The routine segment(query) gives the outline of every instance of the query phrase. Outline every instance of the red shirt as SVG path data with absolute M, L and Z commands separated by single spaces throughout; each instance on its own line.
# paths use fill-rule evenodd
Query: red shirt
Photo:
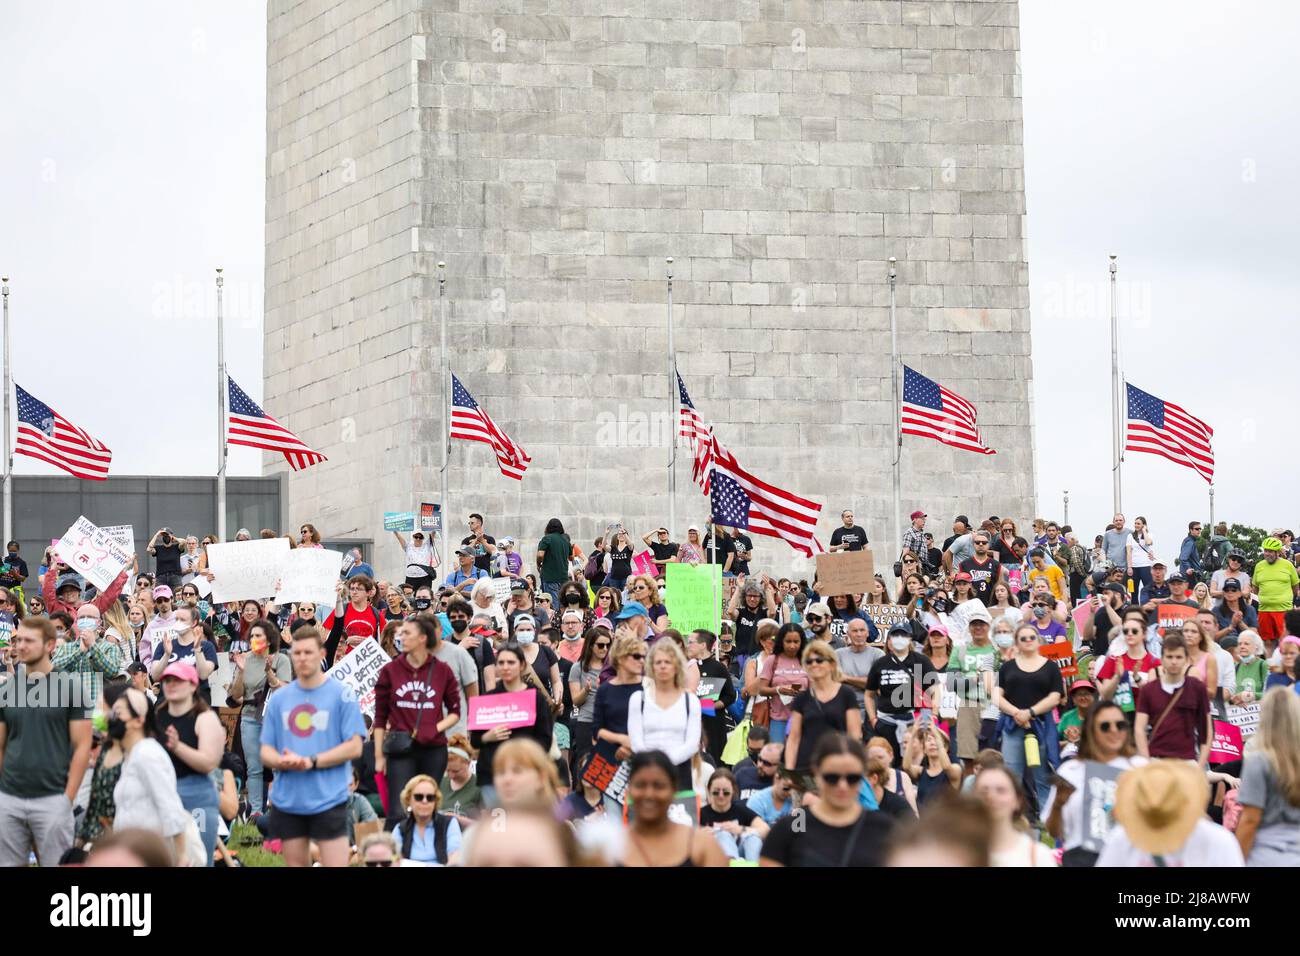
M 1209 705 L 1205 684 L 1193 676 L 1187 676 L 1177 701 L 1161 722 L 1161 717 L 1173 697 L 1179 694 L 1179 688 L 1167 694 L 1158 679 L 1152 680 L 1141 688 L 1137 696 L 1137 712 L 1148 715 L 1149 743 L 1148 752 L 1151 757 L 1163 757 L 1179 759 L 1198 759 L 1199 744 L 1204 743 L 1208 725 Z
M 358 612 L 350 602 L 346 605 L 343 620 L 343 637 L 341 641 L 344 646 L 344 657 L 354 649 L 354 644 L 347 642 L 349 638 L 357 638 L 357 644 L 372 636 L 378 641 L 386 622 L 383 613 L 367 604 Z M 336 614 L 332 612 L 322 625 L 327 636 L 333 628 L 336 620 Z
M 1155 670 L 1159 665 L 1159 661 L 1149 653 L 1144 652 L 1144 656 L 1140 661 L 1131 657 L 1126 653 L 1118 657 L 1107 657 L 1098 672 L 1097 677 L 1098 681 L 1110 679 L 1116 675 L 1117 661 L 1121 662 L 1120 666 L 1124 672 L 1145 672 Z
M 374 726 L 390 731 L 404 731 L 415 735 L 417 719 L 419 723 L 418 743 L 425 745 L 446 745 L 446 735 L 437 730 L 437 723 L 450 713 L 461 714 L 460 686 L 455 675 L 448 665 L 430 656 L 416 672 L 404 653 L 381 668 L 375 687 L 375 705 Z

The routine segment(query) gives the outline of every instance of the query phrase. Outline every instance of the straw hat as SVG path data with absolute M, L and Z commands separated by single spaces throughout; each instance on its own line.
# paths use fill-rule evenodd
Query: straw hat
M 1138 849 L 1154 855 L 1164 855 L 1174 852 L 1183 846 L 1204 814 L 1210 798 L 1210 789 L 1204 773 L 1194 764 L 1180 760 L 1162 759 L 1125 772 L 1119 777 L 1113 813 L 1116 821 L 1122 825 L 1129 839 Z

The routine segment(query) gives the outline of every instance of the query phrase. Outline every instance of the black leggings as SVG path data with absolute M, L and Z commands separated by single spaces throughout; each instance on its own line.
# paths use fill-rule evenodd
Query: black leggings
M 575 782 L 578 778 L 580 765 L 585 755 L 593 749 L 593 722 L 574 721 L 571 726 L 570 763 L 571 777 Z
M 400 801 L 401 792 L 410 779 L 420 774 L 427 774 L 439 785 L 447 767 L 447 749 L 445 745 L 432 746 L 414 745 L 406 755 L 387 755 L 386 779 L 388 791 L 388 814 L 384 828 L 390 831 L 406 816 Z

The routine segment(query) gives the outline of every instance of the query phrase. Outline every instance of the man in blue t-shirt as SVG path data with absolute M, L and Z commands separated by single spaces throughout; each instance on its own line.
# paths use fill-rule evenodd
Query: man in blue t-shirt
M 276 772 L 271 793 L 271 833 L 283 841 L 283 853 L 287 866 L 310 866 L 309 843 L 317 842 L 322 866 L 345 867 L 348 862 L 348 806 L 352 761 L 361 756 L 366 729 L 358 702 L 350 688 L 323 671 L 324 637 L 319 628 L 304 625 L 292 634 L 291 658 L 296 680 L 269 697 L 263 721 L 261 754 L 263 766 Z

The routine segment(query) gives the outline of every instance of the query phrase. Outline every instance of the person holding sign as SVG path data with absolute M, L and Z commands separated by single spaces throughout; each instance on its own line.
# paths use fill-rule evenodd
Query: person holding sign
M 439 621 L 429 615 L 417 615 L 399 625 L 398 632 L 402 653 L 381 668 L 375 686 L 375 708 L 373 726 L 376 774 L 385 774 L 388 790 L 389 824 L 395 823 L 407 783 L 423 773 L 433 780 L 435 789 L 445 773 L 448 758 L 446 732 L 460 721 L 461 691 L 457 676 L 448 665 L 433 656 L 441 640 Z
M 78 608 L 82 605 L 82 586 L 79 578 L 75 573 L 71 573 L 63 563 L 59 562 L 57 566 L 45 574 L 42 586 L 42 594 L 47 616 L 61 611 L 75 617 Z M 102 614 L 116 601 L 126 582 L 129 573 L 128 569 L 123 569 L 107 588 L 99 593 L 90 601 Z M 55 573 L 60 569 L 65 573 Z
M 535 740 L 545 751 L 550 752 L 553 735 L 551 712 L 547 696 L 541 690 L 527 682 L 526 677 L 529 667 L 523 646 L 510 641 L 497 650 L 496 665 L 497 685 L 484 696 L 531 691 L 534 719 L 533 724 L 512 729 L 504 724 L 499 724 L 488 729 L 471 730 L 471 744 L 480 751 L 477 763 L 477 779 L 487 805 L 496 807 L 496 793 L 493 784 L 493 763 L 496 753 L 502 742 L 517 736 Z
M 400 531 L 393 531 L 395 538 L 404 551 L 406 563 L 405 582 L 415 589 L 427 585 L 432 585 L 436 572 L 438 560 L 431 541 L 426 543 L 424 532 L 419 529 L 412 533 L 409 545 Z M 309 525 L 303 525 L 304 530 L 312 527 Z
M 1122 633 L 1125 649 L 1121 655 L 1106 657 L 1097 674 L 1100 695 L 1103 699 L 1112 701 L 1131 717 L 1136 708 L 1136 694 L 1147 680 L 1154 678 L 1160 662 L 1146 651 L 1146 629 L 1142 621 L 1142 615 L 1138 613 L 1126 619 L 1122 625 Z

